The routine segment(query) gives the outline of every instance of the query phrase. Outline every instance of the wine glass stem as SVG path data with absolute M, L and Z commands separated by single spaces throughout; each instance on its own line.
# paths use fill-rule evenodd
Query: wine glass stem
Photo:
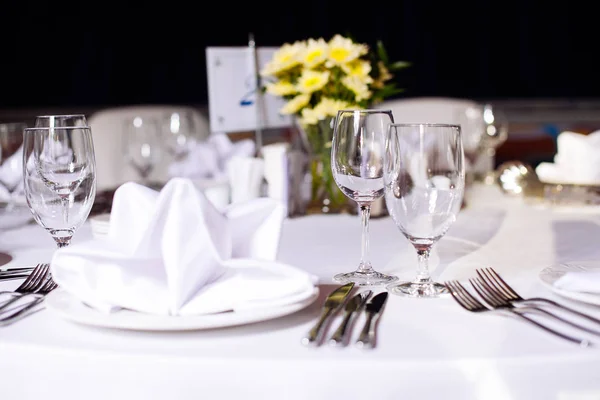
M 69 198 L 67 197 L 61 197 L 61 201 L 63 208 L 63 215 L 64 223 L 67 224 L 68 224 L 68 220 L 69 202 Z
M 417 274 L 416 281 L 421 282 L 427 282 L 431 281 L 429 270 L 428 262 L 430 253 L 430 247 L 425 248 L 417 249 L 418 265 L 418 269 Z
M 371 264 L 369 260 L 369 231 L 370 209 L 371 208 L 370 204 L 360 204 L 361 219 L 362 225 L 362 236 L 361 257 L 361 261 L 359 267 L 359 271 L 363 273 L 369 273 L 373 271 Z

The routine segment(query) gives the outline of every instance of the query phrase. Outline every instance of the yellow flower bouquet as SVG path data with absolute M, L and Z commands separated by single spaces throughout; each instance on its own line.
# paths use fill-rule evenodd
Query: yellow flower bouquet
M 339 109 L 363 109 L 368 108 L 388 97 L 402 92 L 392 80 L 392 72 L 408 67 L 410 63 L 402 61 L 390 63 L 383 44 L 378 41 L 375 53 L 368 45 L 356 42 L 352 39 L 338 34 L 326 42 L 323 38 L 298 41 L 291 44 L 286 43 L 276 51 L 260 72 L 265 93 L 284 98 L 285 102 L 279 113 L 295 116 L 301 130 L 309 143 L 311 156 L 312 194 L 313 206 L 325 212 L 340 211 L 348 204 L 346 198 L 334 182 L 330 166 L 330 152 L 333 129 L 332 125 L 333 119 Z

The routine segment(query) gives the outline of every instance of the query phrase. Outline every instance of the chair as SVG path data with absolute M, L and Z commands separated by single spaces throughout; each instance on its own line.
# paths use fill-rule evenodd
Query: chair
M 208 116 L 205 112 L 188 106 L 168 105 L 137 105 L 131 106 L 108 108 L 93 113 L 88 119 L 88 123 L 91 127 L 94 143 L 97 171 L 97 190 L 111 190 L 128 181 L 138 179 L 136 172 L 125 160 L 123 148 L 123 131 L 125 121 L 136 116 L 147 117 L 152 116 L 160 118 L 174 112 L 188 111 L 192 113 L 198 133 L 200 139 L 208 137 L 210 132 Z M 168 167 L 173 157 L 164 152 L 161 160 L 151 175 L 152 181 L 165 182 L 168 178 Z
M 396 99 L 386 100 L 378 104 L 377 108 L 391 109 L 396 123 L 437 123 L 460 124 L 460 119 L 461 113 L 465 112 L 467 108 L 477 106 L 478 102 L 468 99 L 440 97 L 414 97 L 416 98 Z

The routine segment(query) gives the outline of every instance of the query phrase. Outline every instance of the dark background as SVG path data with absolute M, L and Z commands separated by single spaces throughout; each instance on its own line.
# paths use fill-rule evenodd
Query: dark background
M 350 34 L 358 41 L 372 45 L 380 38 L 385 44 L 391 59 L 411 61 L 413 66 L 397 76 L 397 82 L 407 90 L 402 96 L 447 96 L 479 99 L 600 98 L 600 69 L 597 60 L 599 32 L 598 15 L 587 2 L 559 1 L 554 3 L 525 0 L 519 1 L 438 2 L 413 0 L 347 2 L 301 0 L 284 2 L 204 2 L 114 3 L 98 2 L 63 5 L 55 3 L 3 3 L 0 33 L 2 53 L 0 61 L 0 108 L 11 109 L 58 106 L 108 106 L 132 104 L 208 104 L 205 51 L 206 46 L 246 46 L 249 32 L 254 33 L 259 46 L 277 46 L 309 37 L 330 39 L 335 33 Z

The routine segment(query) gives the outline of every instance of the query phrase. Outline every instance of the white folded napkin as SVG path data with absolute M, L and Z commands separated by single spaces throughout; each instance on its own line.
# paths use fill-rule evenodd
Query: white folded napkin
M 536 168 L 536 173 L 541 181 L 551 183 L 600 184 L 600 130 L 586 135 L 574 132 L 566 131 L 558 135 L 557 140 L 557 153 L 554 158 L 553 163 L 547 162 L 540 163 Z
M 552 285 L 557 288 L 568 291 L 600 294 L 600 271 L 569 271 L 556 280 Z
M 118 188 L 115 194 L 110 219 L 110 229 L 106 239 L 96 239 L 62 248 L 56 251 L 51 262 L 52 274 L 59 286 L 91 306 L 104 311 L 111 311 L 126 308 L 146 313 L 165 315 L 195 315 L 258 307 L 266 307 L 293 303 L 310 296 L 314 290 L 314 277 L 296 268 L 274 262 L 278 248 L 281 225 L 285 215 L 283 207 L 272 199 L 262 198 L 229 207 L 222 212 L 218 211 L 202 192 L 188 179 L 173 177 L 160 192 L 129 182 Z
M 14 196 L 23 190 L 23 147 L 21 144 L 21 147 L 0 165 L 0 200 L 5 201 L 9 201 L 12 195 L 14 201 Z
M 183 159 L 172 161 L 168 172 L 170 177 L 181 177 L 193 179 L 217 178 L 222 178 L 227 176 L 226 166 L 228 161 L 233 157 L 253 157 L 255 152 L 255 144 L 253 140 L 247 139 L 232 143 L 227 134 L 212 134 L 204 141 L 199 141 L 191 139 L 186 143 L 187 149 L 187 154 Z

